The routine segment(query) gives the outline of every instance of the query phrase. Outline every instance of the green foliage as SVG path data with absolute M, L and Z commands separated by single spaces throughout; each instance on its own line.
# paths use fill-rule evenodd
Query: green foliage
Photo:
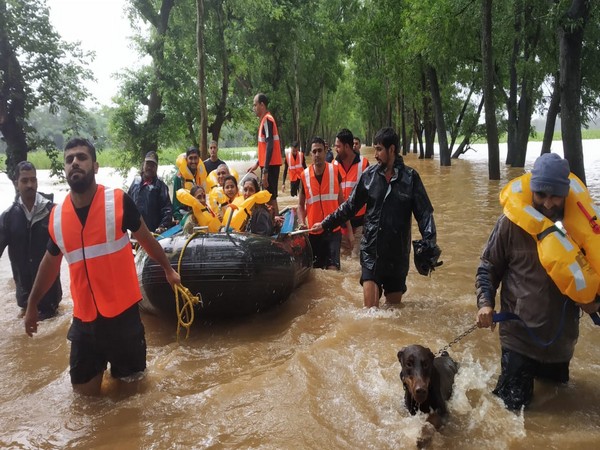
M 63 136 L 78 132 L 90 120 L 82 106 L 83 101 L 90 97 L 82 82 L 94 78 L 87 65 L 94 55 L 81 51 L 78 45 L 63 41 L 51 25 L 45 0 L 9 0 L 0 2 L 0 129 L 6 142 L 9 166 L 13 166 L 26 156 L 27 151 L 43 148 L 49 148 L 47 132 L 39 130 L 31 114 L 43 107 L 51 114 L 64 114 L 64 127 L 60 132 Z

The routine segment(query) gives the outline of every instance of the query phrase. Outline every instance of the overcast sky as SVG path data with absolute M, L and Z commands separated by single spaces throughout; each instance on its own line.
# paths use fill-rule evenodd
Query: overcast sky
M 47 0 L 47 4 L 50 9 L 50 19 L 57 32 L 68 42 L 80 41 L 83 49 L 95 51 L 96 56 L 91 68 L 97 80 L 93 83 L 87 83 L 88 87 L 99 103 L 107 105 L 111 104 L 111 97 L 117 93 L 118 82 L 112 75 L 116 72 L 127 67 L 136 67 L 140 64 L 138 55 L 131 49 L 130 37 L 133 33 L 124 12 L 124 0 Z

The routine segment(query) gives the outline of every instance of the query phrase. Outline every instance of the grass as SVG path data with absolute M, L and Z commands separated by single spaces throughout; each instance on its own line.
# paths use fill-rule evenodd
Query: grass
M 238 147 L 234 148 L 219 148 L 219 159 L 226 161 L 249 161 L 256 159 L 256 155 L 250 152 L 256 152 L 256 147 Z M 97 152 L 97 161 L 101 167 L 118 167 L 122 158 L 122 151 L 115 149 L 105 149 Z M 51 168 L 50 160 L 44 150 L 28 152 L 28 160 L 39 170 L 47 169 Z M 158 151 L 160 164 L 174 164 L 178 155 L 182 153 L 182 150 L 177 148 L 169 148 Z M 0 155 L 0 171 L 6 171 L 6 155 Z

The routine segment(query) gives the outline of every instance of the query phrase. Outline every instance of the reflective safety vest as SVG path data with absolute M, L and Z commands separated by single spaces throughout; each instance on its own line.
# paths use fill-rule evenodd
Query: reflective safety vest
M 352 191 L 360 179 L 364 171 L 369 165 L 367 158 L 360 156 L 360 162 L 357 164 L 352 164 L 349 170 L 346 172 L 342 164 L 335 160 L 334 163 L 337 167 L 342 177 L 341 185 L 343 193 L 344 200 L 348 199 Z M 360 217 L 364 215 L 366 211 L 366 204 L 355 214 L 355 217 Z
M 298 180 L 302 176 L 304 169 L 303 165 L 304 161 L 304 154 L 299 150 L 296 155 L 293 155 L 292 151 L 286 152 L 286 159 L 288 167 L 289 180 L 292 182 Z
M 259 166 L 263 168 L 266 166 L 281 166 L 282 162 L 281 153 L 280 140 L 276 123 L 272 115 L 268 111 L 261 120 L 258 130 L 258 154 Z M 266 138 L 266 134 L 268 130 L 266 121 L 269 120 L 273 124 L 273 149 L 271 159 L 268 164 L 265 164 L 267 147 Z
M 139 286 L 131 246 L 128 235 L 122 231 L 124 211 L 123 191 L 119 189 L 108 189 L 99 184 L 90 207 L 85 226 L 81 224 L 69 195 L 63 203 L 56 206 L 50 215 L 49 230 L 50 235 L 63 254 L 69 266 L 71 295 L 74 303 L 73 316 L 85 322 L 90 322 L 96 319 L 99 314 L 108 318 L 115 317 L 139 301 L 142 297 Z
M 203 161 L 199 160 L 195 175 L 194 173 L 193 175 L 187 165 L 186 154 L 182 153 L 177 157 L 175 165 L 177 167 L 182 178 L 182 187 L 189 191 L 195 185 L 199 185 L 207 189 L 207 175 L 205 167 Z
M 338 198 L 339 194 L 338 171 L 336 166 L 331 163 L 325 163 L 326 165 L 320 184 L 314 174 L 314 165 L 311 165 L 304 171 L 302 179 L 306 200 L 306 211 L 308 227 L 311 228 L 314 224 L 322 221 L 323 219 L 336 210 L 339 205 Z M 340 230 L 339 226 L 332 231 Z M 321 234 L 322 232 L 310 234 Z

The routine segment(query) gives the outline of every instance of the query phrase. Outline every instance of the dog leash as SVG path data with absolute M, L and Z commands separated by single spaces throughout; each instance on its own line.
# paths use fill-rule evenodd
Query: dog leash
M 478 328 L 478 326 L 476 323 L 470 327 L 465 331 L 459 335 L 453 340 L 440 349 L 438 351 L 435 355 L 436 356 L 441 356 L 445 352 L 451 347 L 458 342 Z

